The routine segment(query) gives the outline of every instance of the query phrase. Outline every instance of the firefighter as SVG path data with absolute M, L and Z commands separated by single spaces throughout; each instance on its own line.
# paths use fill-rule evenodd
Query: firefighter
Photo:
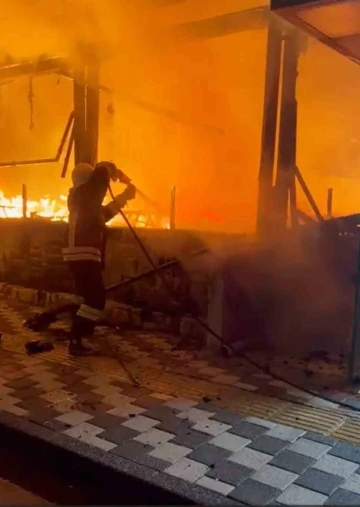
M 70 331 L 69 355 L 86 355 L 94 353 L 93 349 L 83 343 L 84 338 L 92 335 L 96 324 L 103 320 L 103 312 L 105 305 L 105 288 L 103 280 L 103 272 L 105 256 L 106 230 L 105 224 L 112 219 L 127 202 L 135 198 L 135 188 L 113 162 L 99 162 L 94 168 L 86 163 L 79 163 L 72 172 L 72 181 L 73 185 L 68 194 L 69 223 L 66 241 L 66 246 L 63 250 L 63 259 L 68 265 L 74 281 L 77 294 L 83 298 L 83 304 L 79 307 L 69 305 L 41 314 L 24 324 L 32 330 L 42 330 L 55 321 L 58 314 L 75 310 Z M 110 180 L 128 183 L 127 187 L 122 194 L 116 196 L 115 200 L 104 206 L 102 203 L 108 190 Z

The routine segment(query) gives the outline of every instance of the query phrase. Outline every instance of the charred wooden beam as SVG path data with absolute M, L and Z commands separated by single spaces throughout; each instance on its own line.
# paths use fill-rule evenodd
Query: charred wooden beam
M 125 92 L 117 91 L 116 94 L 118 99 L 133 105 L 150 113 L 163 116 L 174 122 L 184 124 L 192 127 L 201 129 L 210 133 L 217 135 L 224 135 L 225 133 L 224 129 L 218 126 L 200 122 L 197 122 L 190 118 L 186 117 L 179 112 L 157 104 L 133 96 Z M 72 71 L 68 69 L 58 72 L 63 76 L 69 79 L 75 79 Z M 108 93 L 115 93 L 115 90 L 103 84 L 99 84 L 99 90 Z
M 86 107 L 86 143 L 84 155 L 84 161 L 92 165 L 96 164 L 98 153 L 99 121 L 100 89 L 99 90 L 100 80 L 100 67 L 98 62 L 94 61 L 88 66 L 87 73 Z
M 74 141 L 74 149 L 75 165 L 81 162 L 84 162 L 84 152 L 86 126 L 86 101 L 85 66 L 80 66 L 74 71 L 73 90 L 74 112 L 74 127 L 73 131 Z
M 263 6 L 255 8 L 243 10 L 206 19 L 184 23 L 172 27 L 172 35 L 179 36 L 187 40 L 201 40 L 224 36 L 251 30 L 261 30 L 267 28 L 270 12 L 268 7 Z
M 74 117 L 73 111 L 70 115 L 65 128 L 56 156 L 52 158 L 39 159 L 14 161 L 0 162 L 0 168 L 7 167 L 21 166 L 32 165 L 38 165 L 51 163 L 55 163 L 59 161 L 66 143 Z
M 51 58 L 45 59 L 40 59 L 36 61 L 27 62 L 10 65 L 0 66 L 0 81 L 11 78 L 18 77 L 31 74 L 35 74 L 58 71 L 67 69 L 68 63 L 68 59 L 61 57 L 55 57 Z

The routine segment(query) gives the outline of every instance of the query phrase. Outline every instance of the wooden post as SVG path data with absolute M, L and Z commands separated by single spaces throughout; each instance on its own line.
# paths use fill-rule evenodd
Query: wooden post
M 281 61 L 282 36 L 277 24 L 276 17 L 270 16 L 268 29 L 264 100 L 260 166 L 259 173 L 259 183 L 257 213 L 257 231 L 260 237 L 263 237 L 271 234 L 271 229 L 273 206 L 272 202 L 273 196 L 273 185 L 275 154 L 277 128 Z
M 170 219 L 169 223 L 170 229 L 175 229 L 175 225 L 176 209 L 176 188 L 174 185 L 171 189 L 170 198 Z
M 331 188 L 329 188 L 327 194 L 327 218 L 332 218 L 333 204 L 333 189 Z
M 86 145 L 84 157 L 84 161 L 90 163 L 91 165 L 95 165 L 97 161 L 98 153 L 99 120 L 100 88 L 100 67 L 95 57 L 89 64 L 87 70 L 86 110 Z
M 281 101 L 279 119 L 278 153 L 276 183 L 276 197 L 275 208 L 277 229 L 282 230 L 286 227 L 287 219 L 287 213 L 290 197 L 290 203 L 295 184 L 295 175 L 293 169 L 296 164 L 297 132 L 297 111 L 296 86 L 298 73 L 299 43 L 297 32 L 292 28 L 284 35 L 281 82 Z
M 22 212 L 24 220 L 26 217 L 27 219 L 27 189 L 25 184 L 23 184 L 22 187 Z
M 81 162 L 84 162 L 85 128 L 85 107 L 86 101 L 85 70 L 85 66 L 80 66 L 74 70 L 73 94 L 74 108 L 74 161 L 75 165 Z

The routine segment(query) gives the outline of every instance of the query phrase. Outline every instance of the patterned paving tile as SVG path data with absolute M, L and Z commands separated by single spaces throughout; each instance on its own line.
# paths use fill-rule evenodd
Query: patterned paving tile
M 271 460 L 272 456 L 245 447 L 232 455 L 229 459 L 231 461 L 254 470 L 259 470 Z
M 231 485 L 236 486 L 252 475 L 254 473 L 253 469 L 244 466 L 238 465 L 227 460 L 223 460 L 216 464 L 206 475 L 214 480 L 218 480 Z
M 297 485 L 292 485 L 284 491 L 277 499 L 280 504 L 292 506 L 301 505 L 323 505 L 327 499 L 327 496 Z
M 318 459 L 329 451 L 331 450 L 331 446 L 329 446 L 309 440 L 305 438 L 300 438 L 294 443 L 289 447 L 289 451 L 295 452 L 311 458 Z
M 195 449 L 192 453 L 188 455 L 189 458 L 204 464 L 210 467 L 214 467 L 217 463 L 230 456 L 231 452 L 221 448 L 213 446 L 209 444 L 204 444 Z
M 249 444 L 251 444 L 251 440 L 229 433 L 226 431 L 216 437 L 208 442 L 212 445 L 229 451 L 235 452 L 241 449 Z
M 344 459 L 329 455 L 325 455 L 318 461 L 313 465 L 315 469 L 345 478 L 349 478 L 359 467 L 359 465 L 350 461 L 344 460 Z
M 274 455 L 274 456 L 289 446 L 288 442 L 266 435 L 263 435 L 250 442 L 249 448 L 256 450 L 269 455 Z
M 219 385 L 236 386 L 241 390 L 255 392 L 260 391 L 266 394 L 279 397 L 292 401 L 296 399 L 301 402 L 305 401 L 316 406 L 330 408 L 336 405 L 327 402 L 313 396 L 304 395 L 302 390 L 293 388 L 286 382 L 274 380 L 272 376 L 264 373 L 259 373 L 258 369 L 241 360 L 221 362 L 221 367 L 216 366 L 217 361 L 206 361 L 197 359 L 194 353 L 181 350 L 174 350 L 172 338 L 164 335 L 157 335 L 150 332 L 130 333 L 120 339 L 104 328 L 103 333 L 116 342 L 117 347 L 122 351 L 123 357 L 132 355 L 139 364 L 144 360 L 150 367 L 151 361 L 156 368 L 162 364 L 173 365 L 177 363 L 177 373 L 183 371 L 185 375 L 189 374 L 189 367 L 197 378 L 206 378 Z M 34 334 L 21 328 L 24 316 L 35 310 L 30 308 L 24 309 L 18 305 L 12 305 L 3 301 L 0 310 L 0 322 L 11 322 L 11 331 L 14 337 L 20 331 L 34 337 Z M 275 369 L 279 367 L 285 372 L 290 381 L 294 381 L 294 371 L 299 383 L 299 367 L 309 366 L 309 359 L 298 361 L 293 358 L 270 357 L 257 353 L 255 359 L 258 363 L 266 365 L 271 359 Z M 314 364 L 313 371 L 318 373 L 318 382 L 323 376 L 326 385 L 326 371 L 334 377 L 334 371 L 339 377 L 339 356 L 323 360 L 319 359 Z M 326 396 L 337 400 L 339 396 L 339 390 L 326 389 Z M 342 395 L 341 400 L 352 400 L 356 404 L 356 394 L 349 392 Z M 307 377 L 303 376 L 302 383 L 310 382 Z M 55 326 L 61 328 L 61 324 Z
M 298 475 L 293 473 L 271 465 L 266 465 L 251 478 L 255 481 L 271 486 L 280 490 L 284 490 L 298 478 Z
M 334 438 L 292 427 L 283 418 L 280 424 L 263 418 L 265 412 L 249 411 L 249 407 L 257 406 L 257 402 L 249 401 L 249 397 L 258 396 L 237 388 L 235 383 L 251 383 L 255 377 L 257 390 L 260 382 L 272 383 L 271 388 L 279 390 L 285 386 L 249 369 L 241 366 L 237 375 L 209 362 L 191 359 L 191 354 L 176 355 L 177 362 L 185 361 L 214 382 L 215 378 L 223 390 L 215 392 L 212 399 L 208 395 L 209 381 L 201 382 L 200 394 L 193 395 L 194 379 L 183 379 L 174 385 L 173 377 L 163 378 L 160 371 L 158 386 L 135 388 L 122 375 L 108 374 L 101 361 L 95 361 L 90 369 L 87 362 L 72 364 L 59 346 L 63 363 L 52 361 L 50 356 L 27 357 L 21 354 L 0 349 L 0 409 L 42 424 L 54 432 L 88 443 L 105 453 L 112 453 L 155 470 L 169 477 L 175 477 L 249 505 L 278 505 L 354 503 L 360 496 L 360 452 L 358 447 L 340 442 Z M 142 360 L 149 359 L 148 354 L 160 344 L 163 357 L 175 357 L 162 339 L 144 333 L 146 344 Z M 241 413 L 220 407 L 221 394 L 231 389 L 232 403 L 241 406 Z M 137 347 L 133 337 L 127 337 L 127 354 L 135 356 L 142 347 Z M 270 411 L 279 402 L 268 398 L 267 407 Z M 241 379 L 236 382 L 232 375 Z
M 165 470 L 167 474 L 183 479 L 191 483 L 193 483 L 205 475 L 209 468 L 203 464 L 185 457 L 175 463 Z
M 267 505 L 273 501 L 277 497 L 281 491 L 273 487 L 258 482 L 251 479 L 248 479 L 230 493 L 229 496 L 234 499 L 249 505 Z
M 344 490 L 346 489 L 339 488 L 326 500 L 325 505 L 332 505 L 336 506 L 341 505 L 360 505 L 360 495 L 350 491 Z
M 196 484 L 201 486 L 205 488 L 227 496 L 234 488 L 234 487 L 230 485 L 220 481 L 212 479 L 212 478 L 205 476 L 202 477 L 196 481 Z
M 344 483 L 344 478 L 318 470 L 312 469 L 308 469 L 303 475 L 296 480 L 296 484 L 305 488 L 330 496 L 338 487 Z
M 271 465 L 276 466 L 295 473 L 300 474 L 304 473 L 309 467 L 315 463 L 314 459 L 289 451 L 285 449 L 285 450 L 279 453 L 270 463 Z

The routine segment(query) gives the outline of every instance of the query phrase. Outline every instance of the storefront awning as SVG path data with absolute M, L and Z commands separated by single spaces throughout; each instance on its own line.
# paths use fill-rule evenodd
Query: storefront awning
M 360 63 L 360 0 L 271 0 L 271 9 L 285 19 L 302 30 L 305 31 L 336 51 L 359 63 Z

